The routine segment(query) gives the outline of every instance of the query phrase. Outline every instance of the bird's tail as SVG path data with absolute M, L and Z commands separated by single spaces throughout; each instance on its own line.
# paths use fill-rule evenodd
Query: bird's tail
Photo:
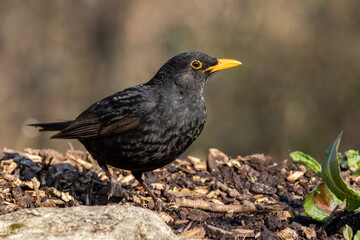
M 30 124 L 28 126 L 38 127 L 40 128 L 39 131 L 60 131 L 69 126 L 73 121 L 65 121 L 63 122 L 44 123 L 40 123 Z

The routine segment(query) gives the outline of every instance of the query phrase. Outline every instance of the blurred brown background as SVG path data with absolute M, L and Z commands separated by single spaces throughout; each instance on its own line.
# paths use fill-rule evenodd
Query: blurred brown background
M 340 131 L 344 130 L 342 149 L 360 148 L 360 24 L 360 1 L 330 1 L 326 0 L 310 1 L 288 1 L 284 0 L 264 1 L 239 0 L 127 1 L 110 0 L 54 1 L 22 1 L 0 0 L 0 148 L 6 147 L 20 150 L 25 147 L 42 148 L 53 148 L 63 151 L 68 148 L 67 140 L 49 140 L 50 133 L 40 134 L 24 124 L 39 121 L 43 122 L 72 119 L 94 102 L 127 87 L 145 82 L 150 79 L 164 62 L 176 54 L 187 51 L 200 51 L 219 58 L 233 58 L 243 62 L 243 66 L 217 73 L 207 84 L 205 94 L 208 110 L 208 121 L 202 134 L 187 153 L 202 157 L 206 155 L 208 147 L 216 147 L 233 156 L 262 152 L 269 154 L 280 160 L 288 157 L 289 151 L 300 150 L 319 158 Z M 73 141 L 75 148 L 81 147 Z

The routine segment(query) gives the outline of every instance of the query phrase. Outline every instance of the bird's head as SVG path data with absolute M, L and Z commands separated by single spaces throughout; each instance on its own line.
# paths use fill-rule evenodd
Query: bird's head
M 166 62 L 160 69 L 155 76 L 152 81 L 160 83 L 164 85 L 176 83 L 174 84 L 180 88 L 197 91 L 202 91 L 204 85 L 212 73 L 221 70 L 241 65 L 241 62 L 235 60 L 227 59 L 219 59 L 213 58 L 203 53 L 197 52 L 188 52 L 177 55 Z

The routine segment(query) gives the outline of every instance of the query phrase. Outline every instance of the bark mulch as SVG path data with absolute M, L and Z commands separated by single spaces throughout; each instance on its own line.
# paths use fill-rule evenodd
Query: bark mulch
M 145 174 L 145 179 L 155 191 L 156 195 L 173 207 L 178 208 L 180 213 L 160 212 L 160 216 L 173 230 L 181 238 L 204 239 L 343 239 L 342 230 L 346 223 L 354 228 L 360 228 L 360 219 L 359 214 L 344 212 L 325 225 L 308 217 L 304 211 L 302 205 L 305 197 L 321 181 L 321 177 L 299 164 L 288 164 L 286 160 L 278 163 L 273 161 L 271 157 L 260 154 L 256 154 L 244 157 L 231 158 L 217 149 L 210 149 L 207 161 L 189 156 L 185 159 L 178 159 L 165 167 Z M 154 209 L 154 201 L 127 170 L 111 169 L 129 195 L 128 199 L 116 195 L 108 199 L 109 181 L 104 173 L 88 153 L 71 149 L 64 155 L 53 150 L 26 149 L 22 152 L 6 149 L 0 153 L 0 214 L 5 214 L 24 208 L 49 207 L 69 207 L 79 205 L 104 205 L 119 204 L 134 205 Z

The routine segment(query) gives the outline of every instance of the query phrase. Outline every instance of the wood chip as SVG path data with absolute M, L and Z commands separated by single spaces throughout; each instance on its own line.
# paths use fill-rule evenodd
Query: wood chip
M 258 199 L 255 201 L 255 204 L 263 203 L 268 204 L 274 204 L 278 203 L 277 201 L 272 198 L 267 197 L 263 197 Z
M 307 239 L 316 239 L 317 236 L 316 233 L 315 229 L 303 226 L 301 226 L 301 230 L 305 235 Z
M 191 209 L 188 214 L 187 217 L 189 219 L 193 221 L 202 222 L 203 222 L 208 219 L 211 218 L 211 215 L 210 215 L 204 211 L 196 209 Z
M 129 185 L 135 178 L 132 174 L 130 174 L 124 177 L 120 180 L 121 184 L 125 185 Z
M 218 165 L 226 163 L 229 161 L 229 157 L 217 149 L 213 148 L 212 148 L 208 150 L 210 151 L 209 152 L 207 160 L 207 168 L 210 173 L 218 171 Z
M 60 199 L 49 199 L 53 204 L 57 205 L 61 205 L 65 202 Z
M 215 158 L 217 162 L 223 164 L 223 163 L 227 163 L 229 161 L 229 157 L 225 154 L 219 150 L 215 148 L 210 148 L 209 150 L 209 154 L 213 156 Z
M 31 189 L 33 189 L 37 188 L 37 190 L 40 186 L 40 183 L 36 177 L 35 177 L 30 181 L 24 181 L 23 184 Z
M 16 180 L 12 181 L 11 187 L 21 186 L 23 183 L 18 177 Z
M 237 159 L 232 159 L 226 164 L 230 167 L 237 167 L 235 168 L 239 169 L 241 168 L 241 164 L 239 160 Z
M 195 181 L 199 181 L 201 177 L 197 175 L 193 175 L 195 176 L 192 176 L 192 180 Z
M 84 168 L 88 169 L 92 168 L 93 164 L 85 161 L 78 156 L 69 151 L 67 151 L 66 156 L 75 161 L 83 166 L 84 166 Z
M 173 161 L 179 165 L 182 165 L 189 166 L 192 164 L 188 161 L 179 159 L 175 159 L 177 160 Z
M 193 192 L 188 188 L 184 188 L 186 187 L 182 188 L 180 192 Z
M 292 218 L 293 217 L 291 213 L 288 211 L 277 211 L 276 213 L 280 220 L 283 221 L 285 220 L 286 221 L 290 218 Z
M 17 168 L 18 164 L 12 161 L 11 162 L 10 164 L 7 168 L 6 173 L 9 174 L 10 174 Z
M 55 199 L 46 199 L 45 201 L 41 203 L 41 206 L 44 207 L 55 207 L 57 206 L 56 201 L 53 200 Z M 61 201 L 60 204 L 62 203 L 64 203 L 60 200 Z
M 25 147 L 24 152 L 30 154 L 34 156 L 47 157 L 51 157 L 59 159 L 63 158 L 63 155 L 55 150 L 51 149 L 38 149 L 26 148 Z M 36 158 L 37 160 L 37 157 Z
M 188 156 L 187 158 L 193 165 L 195 170 L 198 171 L 205 171 L 207 169 L 207 165 L 206 162 L 203 162 L 199 159 L 201 158 L 191 157 L 193 156 Z
M 207 165 L 206 162 L 202 162 L 194 164 L 194 168 L 195 170 L 200 172 L 201 171 L 205 171 L 207 169 Z
M 42 161 L 42 157 L 38 155 L 26 153 L 21 153 L 22 158 L 23 157 L 31 160 L 35 163 L 40 163 Z
M 234 214 L 234 211 L 232 210 L 228 211 L 227 211 L 225 215 L 225 218 L 232 218 Z
M 288 240 L 295 240 L 298 236 L 297 232 L 295 232 L 297 231 L 288 227 L 284 229 L 278 233 L 277 234 L 281 239 Z
M 233 230 L 233 231 L 238 238 L 244 238 L 242 239 L 249 238 L 254 238 L 255 236 L 254 230 L 248 229 L 237 229 Z
M 277 190 L 276 188 L 266 185 L 267 184 L 257 183 L 256 182 L 251 186 L 250 190 L 255 193 L 266 194 L 275 194 Z
M 195 193 L 202 195 L 200 196 L 205 196 L 208 192 L 208 187 L 204 186 L 206 187 L 195 187 Z
M 201 162 L 200 158 L 195 157 L 191 156 L 187 156 L 188 161 L 189 161 L 194 165 Z
M 138 196 L 134 196 L 132 197 L 134 202 L 138 204 L 141 204 L 141 200 Z
M 52 187 L 51 187 L 47 189 L 47 192 L 52 196 L 58 197 L 59 198 L 65 202 L 73 201 L 76 204 L 74 205 L 79 205 L 79 203 L 77 203 L 77 202 L 70 194 L 66 192 L 66 193 L 59 191 L 56 189 Z
M 183 172 L 187 174 L 195 175 L 197 173 L 193 170 L 192 170 L 190 166 L 182 167 L 184 166 L 178 166 L 178 169 Z
M 214 190 L 207 194 L 207 198 L 211 199 L 212 198 L 217 198 L 219 196 L 221 191 L 218 189 L 216 190 Z
M 2 179 L 11 182 L 9 181 L 14 181 L 15 179 L 19 179 L 17 177 L 9 174 L 4 174 L 6 175 L 2 176 Z
M 167 223 L 171 223 L 175 221 L 174 220 L 170 215 L 165 212 L 162 212 L 158 213 L 158 215 L 163 221 Z
M 196 227 L 190 230 L 185 231 L 177 235 L 179 237 L 183 239 L 204 239 L 206 233 L 204 228 L 200 226 L 201 227 Z
M 173 223 L 176 225 L 181 225 L 186 224 L 190 221 L 186 219 L 184 220 L 178 220 Z
M 300 171 L 295 171 L 291 173 L 290 174 L 286 179 L 291 182 L 294 182 L 295 181 L 304 175 L 304 172 Z
M 161 190 L 165 189 L 164 184 L 162 183 L 151 183 L 151 187 L 152 186 L 154 190 Z

